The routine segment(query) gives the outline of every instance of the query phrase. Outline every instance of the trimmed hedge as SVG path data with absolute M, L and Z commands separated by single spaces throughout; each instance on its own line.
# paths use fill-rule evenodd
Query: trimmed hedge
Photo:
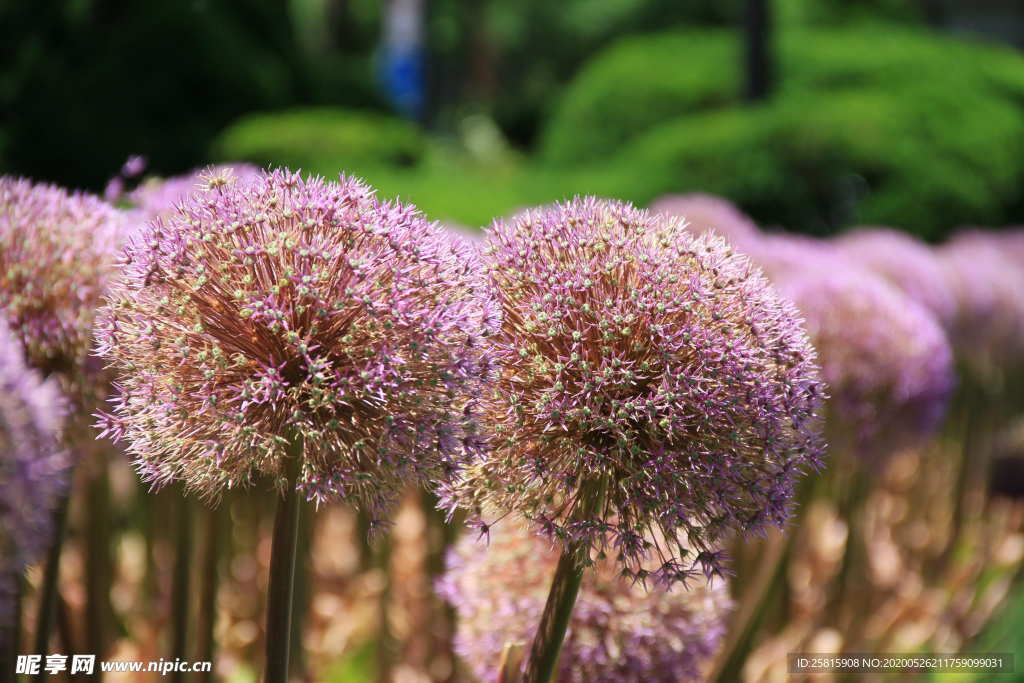
M 213 158 L 220 160 L 249 161 L 260 165 L 275 164 L 308 169 L 329 159 L 348 167 L 367 165 L 409 166 L 415 164 L 423 156 L 425 145 L 423 136 L 415 125 L 401 119 L 376 113 L 324 107 L 286 110 L 280 112 L 251 114 L 237 120 L 219 134 L 211 151 Z
M 613 162 L 619 167 L 641 169 L 649 183 L 648 194 L 702 190 L 730 197 L 761 221 L 824 234 L 849 224 L 891 224 L 911 229 L 924 236 L 937 237 L 956 225 L 975 222 L 994 224 L 1007 220 L 1006 209 L 1020 201 L 1024 184 L 1024 118 L 1012 103 L 970 93 L 919 86 L 894 90 L 867 89 L 842 91 L 818 98 L 810 95 L 788 97 L 766 106 L 730 109 L 687 116 L 656 128 L 632 142 Z
M 705 30 L 632 37 L 618 42 L 597 56 L 578 74 L 563 95 L 546 129 L 542 143 L 541 155 L 547 161 L 573 164 L 606 158 L 624 142 L 646 133 L 649 128 L 684 115 L 737 105 L 741 91 L 741 47 L 737 31 Z M 899 88 L 931 82 L 955 89 L 967 89 L 1024 102 L 1024 58 L 1008 48 L 972 43 L 923 32 L 883 25 L 865 24 L 855 28 L 784 31 L 779 40 L 780 97 L 807 91 L 818 92 L 857 87 Z
M 782 85 L 768 103 L 748 107 L 738 102 L 738 44 L 734 36 L 671 33 L 648 39 L 628 39 L 599 57 L 568 90 L 544 142 L 543 157 L 555 167 L 603 164 L 633 170 L 645 178 L 641 201 L 669 192 L 705 191 L 730 197 L 761 221 L 824 234 L 851 223 L 896 224 L 936 238 L 959 223 L 997 223 L 1022 217 L 1012 213 L 1024 205 L 1024 58 L 1012 51 L 907 30 L 875 26 L 852 29 L 803 30 L 782 35 Z M 668 70 L 649 68 L 670 59 Z

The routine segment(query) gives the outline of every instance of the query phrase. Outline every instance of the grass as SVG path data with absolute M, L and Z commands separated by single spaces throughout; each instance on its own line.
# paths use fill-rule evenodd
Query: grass
M 1024 583 L 1018 581 L 1017 586 L 999 615 L 989 624 L 978 638 L 964 650 L 973 653 L 1013 653 L 1015 664 L 1015 672 L 1011 674 L 932 674 L 929 680 L 935 683 L 983 683 L 1024 683 Z

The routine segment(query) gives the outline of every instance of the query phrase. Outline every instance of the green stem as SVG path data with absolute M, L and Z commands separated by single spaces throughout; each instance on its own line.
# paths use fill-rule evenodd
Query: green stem
M 60 560 L 66 535 L 70 490 L 70 485 L 68 490 L 58 501 L 53 513 L 53 537 L 47 553 L 40 592 L 33 652 L 42 654 L 50 652 L 49 648 L 50 638 L 58 601 Z M 45 681 L 45 672 L 34 676 L 34 681 Z
M 8 584 L 8 588 L 12 591 L 10 607 L 11 611 L 10 618 L 6 623 L 0 621 L 0 682 L 7 683 L 15 683 L 17 677 L 15 673 L 17 656 L 20 649 L 20 635 L 22 615 L 23 582 L 22 571 L 10 571 L 0 579 Z
M 781 540 L 782 546 L 779 554 L 773 565 L 767 568 L 770 572 L 769 577 L 759 592 L 751 614 L 740 625 L 741 629 L 735 643 L 723 662 L 719 671 L 711 680 L 722 683 L 742 680 L 742 670 L 748 655 L 753 646 L 755 637 L 765 622 L 774 604 L 784 589 L 785 581 L 785 571 L 793 546 L 794 529 L 791 533 L 783 536 Z
M 561 648 L 581 584 L 584 568 L 580 560 L 581 550 L 576 546 L 567 546 L 561 554 L 541 619 L 531 647 L 527 665 L 523 679 L 524 683 L 547 683 L 552 680 Z
M 300 513 L 300 495 L 296 488 L 302 451 L 301 441 L 295 441 L 290 449 L 286 463 L 287 477 L 283 494 L 279 499 L 275 518 L 269 578 L 265 651 L 266 655 L 264 678 L 265 683 L 285 683 L 288 679 L 290 643 L 298 528 Z
M 87 494 L 85 554 L 85 577 L 86 599 L 85 605 L 86 645 L 99 658 L 106 654 L 108 620 L 113 611 L 110 601 L 110 578 L 112 563 L 111 555 L 110 494 L 106 453 L 91 453 L 85 464 Z M 98 681 L 103 676 L 97 666 L 94 676 Z
M 171 657 L 183 660 L 187 659 L 188 626 L 190 614 L 192 551 L 193 538 L 192 503 L 182 490 L 176 502 L 178 510 L 175 561 L 171 596 L 172 606 L 172 622 Z M 177 683 L 184 680 L 184 673 L 175 671 L 170 679 Z
M 294 582 L 290 658 L 293 678 L 305 679 L 306 663 L 304 645 L 305 624 L 311 594 L 310 585 L 312 538 L 314 532 L 312 515 L 300 517 L 298 529 L 296 560 L 296 574 Z
M 392 544 L 390 534 L 376 539 L 374 545 L 374 561 L 381 574 L 383 581 L 381 593 L 378 599 L 378 623 L 375 680 L 379 683 L 389 683 L 393 678 L 392 673 L 396 650 L 396 644 L 389 616 L 393 586 L 391 567 L 392 551 Z
M 506 643 L 503 649 L 499 663 L 499 671 L 497 683 L 520 683 L 521 677 L 521 667 L 523 656 L 523 643 Z
M 217 601 L 219 574 L 218 569 L 223 532 L 223 507 L 204 510 L 201 543 L 202 561 L 200 593 L 197 620 L 197 661 L 213 661 L 216 646 L 214 633 L 217 611 Z M 198 680 L 202 683 L 211 683 L 215 674 L 211 671 L 200 674 Z
M 430 628 L 423 634 L 427 640 L 428 666 L 435 674 L 438 683 L 448 683 L 455 679 L 456 669 L 452 656 L 454 635 L 455 612 L 453 607 L 437 595 L 433 588 L 445 571 L 445 563 L 448 551 L 456 539 L 458 524 L 447 524 L 445 512 L 439 509 L 437 495 L 425 489 L 421 495 L 421 504 L 426 526 L 427 554 L 425 560 Z M 518 650 L 521 662 L 522 646 Z
M 785 590 L 785 570 L 794 542 L 794 537 L 800 532 L 807 509 L 816 499 L 828 495 L 828 490 L 836 476 L 834 467 L 820 474 L 811 474 L 802 481 L 797 496 L 797 508 L 786 529 L 767 537 L 764 543 L 758 545 L 757 561 L 751 563 L 751 567 L 756 567 L 757 573 L 738 599 L 738 604 L 731 625 L 729 637 L 720 655 L 719 664 L 707 679 L 718 683 L 739 680 L 741 671 L 758 632 L 767 619 L 772 607 Z

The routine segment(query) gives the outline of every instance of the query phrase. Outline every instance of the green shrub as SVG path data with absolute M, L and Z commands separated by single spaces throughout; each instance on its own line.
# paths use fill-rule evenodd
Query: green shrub
M 890 26 L 862 25 L 858 28 L 794 29 L 780 34 L 780 85 L 767 103 L 749 107 L 739 102 L 739 44 L 735 34 L 672 33 L 623 41 L 598 57 L 567 90 L 548 129 L 541 156 L 555 167 L 609 164 L 646 178 L 646 186 L 630 185 L 634 200 L 644 201 L 664 192 L 703 190 L 731 197 L 762 221 L 823 233 L 853 222 L 892 223 L 935 237 L 960 223 L 992 223 L 1018 217 L 1009 214 L 1024 202 L 1024 59 L 1013 51 Z
M 588 162 L 605 157 L 621 144 L 652 126 L 683 114 L 722 107 L 736 101 L 739 85 L 737 77 L 740 54 L 733 32 L 715 29 L 626 38 L 595 57 L 572 82 L 559 101 L 543 135 L 542 155 L 545 160 L 562 163 Z
M 546 129 L 541 150 L 543 158 L 550 162 L 573 164 L 608 158 L 626 141 L 641 136 L 654 126 L 682 116 L 737 105 L 741 91 L 741 48 L 738 31 L 679 32 L 626 38 L 599 54 L 577 76 L 563 94 Z M 781 32 L 778 42 L 779 98 L 807 92 L 819 94 L 855 87 L 897 89 L 932 82 L 953 89 L 978 91 L 1024 103 L 1024 60 L 1010 49 L 972 43 L 915 30 L 875 24 L 863 24 L 853 28 L 795 29 Z
M 613 163 L 620 167 L 637 169 L 650 183 L 642 201 L 667 192 L 704 190 L 733 198 L 762 222 L 822 233 L 853 223 L 893 224 L 936 238 L 955 225 L 966 223 L 995 224 L 1006 219 L 1005 210 L 1021 201 L 1024 178 L 1024 119 L 1012 103 L 985 94 L 921 85 L 889 90 L 860 88 L 832 92 L 820 97 L 810 93 L 781 97 L 769 104 L 750 108 L 740 107 L 691 115 L 659 126 L 629 144 Z
M 348 168 L 369 165 L 412 165 L 420 159 L 424 150 L 424 140 L 417 126 L 400 119 L 375 113 L 332 108 L 308 108 L 247 115 L 239 119 L 222 131 L 213 145 L 212 157 L 219 160 L 249 161 L 260 165 L 275 164 L 308 169 L 327 159 L 336 161 Z

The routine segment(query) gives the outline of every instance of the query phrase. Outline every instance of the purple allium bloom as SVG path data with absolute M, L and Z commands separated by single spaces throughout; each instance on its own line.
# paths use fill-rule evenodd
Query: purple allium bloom
M 0 320 L 0 554 L 3 564 L 0 580 L 0 621 L 8 623 L 19 576 L 26 564 L 33 562 L 42 554 L 50 538 L 54 505 L 66 488 L 69 461 L 58 442 L 65 411 L 64 401 L 53 381 L 45 381 L 25 364 L 20 342 L 10 334 L 6 324 Z
M 250 483 L 256 474 L 280 475 L 291 441 L 303 441 L 299 487 L 313 502 L 344 498 L 378 514 L 406 481 L 431 481 L 450 474 L 480 446 L 473 428 L 473 398 L 490 369 L 482 338 L 493 316 L 482 293 L 484 281 L 473 258 L 412 207 L 378 200 L 366 184 L 344 176 L 335 184 L 280 170 L 245 183 L 213 178 L 168 218 L 154 220 L 127 248 L 123 279 L 108 297 L 98 325 L 98 351 L 118 373 L 122 389 L 103 425 L 106 432 L 126 441 L 142 477 L 157 486 L 178 479 L 200 494 L 214 497 L 229 487 Z
M 841 254 L 877 274 L 930 311 L 946 330 L 952 325 L 956 312 L 956 302 L 945 272 L 936 254 L 930 247 L 907 233 L 889 228 L 873 227 L 856 229 L 841 236 L 835 243 Z
M 955 383 L 951 349 L 944 331 L 929 311 L 874 274 L 836 259 L 826 267 L 808 267 L 778 279 L 780 291 L 792 299 L 802 314 L 822 366 L 823 375 L 829 389 L 828 420 L 829 442 L 842 444 L 869 462 L 876 463 L 900 448 L 917 445 L 934 433 L 944 414 Z
M 682 195 L 667 195 L 656 200 L 650 206 L 651 211 L 685 219 L 689 230 L 697 234 L 712 232 L 726 239 L 726 241 L 738 249 L 745 252 L 750 245 L 759 239 L 760 231 L 753 221 L 729 201 L 712 195 L 695 193 Z
M 707 557 L 718 572 L 716 547 L 726 533 L 736 529 L 753 531 L 785 522 L 796 476 L 819 463 L 821 451 L 815 416 L 823 392 L 812 350 L 793 306 L 776 294 L 759 271 L 718 237 L 692 235 L 681 220 L 635 209 L 629 205 L 589 198 L 523 213 L 490 227 L 484 260 L 504 316 L 502 327 L 490 341 L 502 357 L 500 376 L 484 400 L 484 415 L 493 438 L 486 458 L 467 470 L 452 501 L 490 516 L 514 512 L 562 542 L 595 550 L 610 544 L 627 574 L 645 578 L 640 569 L 652 556 L 661 562 L 652 577 L 669 583 L 690 576 Z M 693 553 L 680 551 L 678 538 L 685 538 Z
M 100 367 L 89 356 L 95 312 L 104 291 L 114 277 L 118 250 L 126 236 L 128 224 L 121 212 L 94 196 L 68 192 L 60 188 L 4 176 L 0 181 L 0 308 L 11 332 L 22 342 L 28 363 L 46 374 L 56 373 L 61 379 L 65 393 L 80 406 L 89 406 L 103 383 L 95 381 Z
M 722 643 L 732 603 L 724 580 L 695 577 L 687 587 L 652 586 L 649 590 L 638 583 L 620 580 L 615 562 L 603 559 L 585 574 L 560 655 L 556 679 L 565 683 L 615 682 L 620 683 L 669 683 L 702 680 L 709 662 Z M 558 552 L 550 543 L 511 523 L 496 528 L 487 546 L 466 535 L 448 554 L 448 571 L 438 584 L 439 592 L 456 608 L 457 622 L 455 649 L 480 681 L 495 681 L 502 650 L 507 643 L 529 643 L 544 606 L 551 575 L 558 560 Z
M 957 304 L 957 313 L 950 335 L 958 354 L 970 370 L 989 380 L 993 374 L 1020 370 L 1024 364 L 1024 262 L 1017 261 L 999 237 L 974 231 L 961 234 L 938 250 Z
M 845 258 L 833 244 L 810 236 L 783 232 L 769 232 L 762 235 L 761 239 L 750 246 L 748 253 L 752 261 L 761 267 L 771 281 L 787 277 L 794 272 L 804 271 L 809 268 L 841 268 L 850 264 L 849 259 Z

